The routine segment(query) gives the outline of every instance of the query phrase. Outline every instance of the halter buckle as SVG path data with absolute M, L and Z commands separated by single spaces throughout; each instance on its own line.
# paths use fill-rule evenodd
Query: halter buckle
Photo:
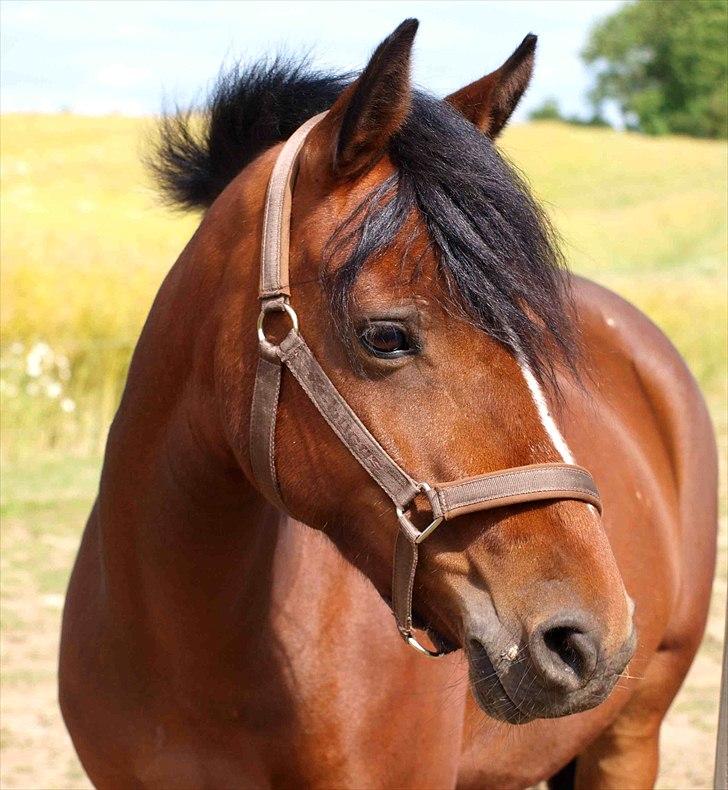
M 268 313 L 273 312 L 285 312 L 291 322 L 291 332 L 298 336 L 299 332 L 299 322 L 297 314 L 285 297 L 262 301 L 261 308 L 257 321 L 257 333 L 260 349 L 268 355 L 274 354 L 277 346 L 269 341 L 266 336 L 264 327 L 265 319 Z
M 419 642 L 411 631 L 400 629 L 400 633 L 406 643 L 418 652 L 430 658 L 440 658 L 447 655 L 447 651 L 441 650 L 433 651 L 423 645 Z
M 403 507 L 397 506 L 396 511 L 398 519 L 406 534 L 413 540 L 415 544 L 420 544 L 441 524 L 444 519 L 443 515 L 436 517 L 424 530 L 420 531 L 406 515 Z M 417 487 L 418 492 L 426 494 L 432 505 L 432 488 L 427 482 L 420 482 Z

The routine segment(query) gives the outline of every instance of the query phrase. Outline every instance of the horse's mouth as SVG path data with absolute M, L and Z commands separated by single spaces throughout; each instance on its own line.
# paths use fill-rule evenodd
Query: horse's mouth
M 478 705 L 491 717 L 512 724 L 522 724 L 531 721 L 537 717 L 534 713 L 526 713 L 512 700 L 500 679 L 499 675 L 485 649 L 478 641 L 472 639 L 468 641 L 467 649 L 471 690 Z
M 607 662 L 606 671 L 590 679 L 581 687 L 572 691 L 561 691 L 548 687 L 535 674 L 524 658 L 515 661 L 503 657 L 497 669 L 487 650 L 477 639 L 467 639 L 467 647 L 471 690 L 478 705 L 491 717 L 513 724 L 525 724 L 537 718 L 551 719 L 574 714 L 594 707 L 604 701 L 614 688 L 624 664 L 624 656 L 631 656 L 636 638 L 634 634 L 626 641 L 622 650 Z
M 464 647 L 469 666 L 470 687 L 476 703 L 485 713 L 493 718 L 513 724 L 522 724 L 533 720 L 537 716 L 525 714 L 511 698 L 501 680 L 485 648 L 475 639 L 463 639 L 464 645 L 455 643 L 432 626 L 429 620 L 413 609 L 412 620 L 414 628 L 425 633 L 436 650 L 445 653 L 453 652 Z

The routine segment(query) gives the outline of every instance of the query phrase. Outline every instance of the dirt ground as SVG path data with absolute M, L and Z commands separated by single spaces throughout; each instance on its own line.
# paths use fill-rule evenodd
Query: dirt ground
M 15 789 L 74 789 L 91 787 L 76 758 L 62 722 L 56 700 L 56 667 L 59 627 L 66 581 L 95 484 L 97 461 L 65 462 L 40 466 L 32 471 L 10 470 L 3 481 L 2 586 L 2 694 L 0 698 L 1 751 L 0 756 L 0 788 Z M 719 573 L 705 640 L 684 686 L 670 712 L 662 732 L 662 760 L 659 788 L 709 788 L 712 779 L 726 592 L 726 519 L 722 523 Z

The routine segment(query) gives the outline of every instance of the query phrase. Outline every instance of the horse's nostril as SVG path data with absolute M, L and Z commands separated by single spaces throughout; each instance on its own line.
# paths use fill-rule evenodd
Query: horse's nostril
M 557 627 L 548 629 L 544 634 L 543 638 L 547 648 L 554 653 L 568 667 L 579 677 L 583 677 L 587 668 L 588 655 L 589 651 L 588 639 L 586 635 L 569 627 Z
M 595 670 L 599 650 L 599 646 L 592 630 L 588 627 L 586 618 L 570 615 L 566 617 L 554 618 L 538 627 L 532 635 L 529 644 L 531 656 L 536 669 L 549 684 L 565 691 L 575 690 L 585 685 Z

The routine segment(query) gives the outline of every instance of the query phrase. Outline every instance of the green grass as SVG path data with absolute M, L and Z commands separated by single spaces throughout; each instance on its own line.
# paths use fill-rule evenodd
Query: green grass
M 2 586 L 1 607 L 3 680 L 2 709 L 2 787 L 82 787 L 85 783 L 60 721 L 55 700 L 55 676 L 60 607 L 80 533 L 95 494 L 104 439 L 123 385 L 130 354 L 160 281 L 194 230 L 198 218 L 165 211 L 150 188 L 139 159 L 152 126 L 147 120 L 13 115 L 0 117 L 2 153 L 0 312 L 0 390 L 3 469 L 0 484 L 2 527 Z M 704 391 L 717 428 L 723 459 L 726 453 L 726 271 L 727 161 L 725 144 L 678 138 L 653 138 L 540 122 L 507 130 L 501 147 L 526 175 L 560 231 L 571 268 L 615 289 L 644 310 L 670 337 L 686 359 Z M 711 769 L 714 716 L 725 594 L 725 523 L 724 519 L 719 576 L 704 649 L 666 727 L 667 747 L 663 787 L 706 786 Z
M 100 463 L 99 457 L 80 459 L 68 457 L 64 459 L 44 459 L 4 465 L 0 485 L 0 513 L 2 517 L 2 588 L 0 598 L 2 693 L 0 697 L 0 717 L 4 725 L 0 736 L 0 787 L 7 788 L 74 788 L 88 786 L 65 731 L 56 700 L 56 667 L 61 608 L 79 537 L 97 486 Z

